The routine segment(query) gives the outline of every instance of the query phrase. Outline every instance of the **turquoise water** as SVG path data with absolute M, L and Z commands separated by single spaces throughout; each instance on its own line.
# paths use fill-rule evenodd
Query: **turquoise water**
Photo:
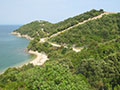
M 32 56 L 26 53 L 25 54 L 25 49 L 27 46 L 29 42 L 29 41 L 24 38 L 17 37 L 13 35 L 10 34 L 10 32 L 11 32 L 19 27 L 20 26 L 14 25 L 0 25 L 0 72 L 3 72 L 4 71 L 9 67 L 17 66 L 29 61 Z

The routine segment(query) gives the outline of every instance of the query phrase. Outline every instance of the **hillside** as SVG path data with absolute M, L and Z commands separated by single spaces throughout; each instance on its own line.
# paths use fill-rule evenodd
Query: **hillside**
M 47 29 L 48 31 L 50 27 L 51 29 L 52 24 L 46 21 L 34 21 L 32 22 L 22 26 L 16 30 L 14 31 L 17 32 L 18 32 L 23 35 L 27 35 L 33 38 L 34 37 L 37 35 L 38 36 L 42 37 L 46 37 L 48 35 L 46 31 Z
M 44 21 L 39 21 L 41 22 L 36 21 L 25 25 L 19 28 L 19 29 L 15 31 L 18 32 L 22 34 L 26 34 L 31 36 L 29 37 L 34 37 L 34 40 L 31 40 L 28 46 L 28 50 L 31 50 L 41 52 L 45 52 L 47 55 L 49 59 L 44 65 L 40 66 L 34 66 L 31 64 L 25 65 L 21 68 L 9 68 L 4 74 L 0 75 L 0 89 L 5 90 L 120 90 L 120 35 L 120 13 L 110 13 L 103 15 L 99 18 L 95 18 L 105 12 L 102 10 L 98 11 L 96 10 L 92 10 L 90 11 L 79 15 L 72 18 L 67 19 L 58 23 L 54 24 Z M 84 48 L 81 51 L 77 52 L 73 51 L 73 46 L 80 48 L 80 47 Z M 44 38 L 47 37 L 49 38 L 44 42 L 40 42 L 40 38 Z M 53 37 L 49 37 L 64 30 L 66 30 L 65 32 L 58 34 Z M 54 43 L 60 45 L 60 47 L 56 46 L 50 43 Z M 44 28 L 42 32 L 37 32 L 42 30 L 42 28 Z M 32 32 L 34 32 L 34 36 L 33 34 Z M 39 33 L 39 35 L 35 35 L 37 34 Z M 83 23 L 81 24 L 78 23 Z
M 15 31 L 15 32 L 19 32 L 19 33 L 23 34 L 27 35 L 26 34 L 30 36 L 31 37 L 40 36 L 40 38 L 43 38 L 51 35 L 58 32 L 63 30 L 74 25 L 80 23 L 78 22 L 83 22 L 83 21 L 96 16 L 100 15 L 100 14 L 105 12 L 102 10 L 102 9 L 98 11 L 99 10 L 94 10 L 94 9 L 90 11 L 89 11 L 74 17 L 66 19 L 66 20 L 59 22 L 55 24 L 50 23 L 46 21 L 34 21 L 28 24 L 24 25 L 23 26 L 16 30 Z
M 119 55 L 120 47 L 120 41 L 119 43 L 120 38 L 119 33 L 120 35 L 120 24 L 119 26 L 120 21 L 119 16 L 120 18 L 120 13 L 116 14 L 105 15 L 101 18 L 96 20 L 94 20 L 87 22 L 86 23 L 73 28 L 72 29 L 58 35 L 49 39 L 49 41 L 53 41 L 54 43 L 61 44 L 61 48 L 57 47 L 57 49 L 62 49 L 62 51 L 61 52 L 57 52 L 57 50 L 52 46 L 48 44 L 50 43 L 42 43 L 44 44 L 39 43 L 39 41 L 39 39 L 34 39 L 37 40 L 34 44 L 34 40 L 29 44 L 28 48 L 32 49 L 33 50 L 38 50 L 39 52 L 43 51 L 46 52 L 50 59 L 51 58 L 57 60 L 61 58 L 67 58 L 67 60 L 70 60 L 77 74 L 82 74 L 86 77 L 90 84 L 98 90 L 101 88 L 108 90 L 112 88 L 114 89 L 112 90 L 119 90 L 120 74 L 120 60 Z M 84 47 L 84 48 L 81 52 L 77 53 L 73 52 L 71 48 L 74 44 L 77 47 Z M 61 53 L 66 54 L 64 53 L 68 54 L 64 56 L 60 55 Z M 64 49 L 64 45 L 66 45 L 70 48 L 65 48 Z M 37 48 L 32 48 L 32 45 L 36 47 Z M 69 49 L 71 50 L 69 51 L 68 49 Z
M 99 43 L 103 43 L 107 41 L 115 38 L 119 36 L 120 30 L 120 24 L 119 26 L 120 20 L 120 15 L 119 13 L 117 14 L 104 15 L 102 18 L 96 20 L 92 20 L 88 22 L 86 22 L 86 23 L 75 27 L 70 30 L 65 32 L 62 34 L 55 36 L 57 37 L 50 38 L 50 41 L 55 42 L 59 44 L 64 44 L 75 45 L 80 47 L 81 46 L 89 45 L 94 42 Z

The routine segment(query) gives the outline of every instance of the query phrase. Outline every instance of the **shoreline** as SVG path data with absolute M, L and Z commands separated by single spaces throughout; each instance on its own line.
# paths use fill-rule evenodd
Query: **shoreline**
M 33 57 L 25 62 L 17 64 L 13 66 L 11 66 L 0 72 L 0 75 L 4 73 L 8 68 L 20 68 L 25 65 L 32 64 L 35 66 L 35 65 L 39 65 L 40 66 L 44 64 L 47 60 L 49 60 L 47 56 L 44 52 L 39 53 L 38 51 L 34 51 L 30 50 L 31 51 L 26 52 L 32 55 L 35 55 Z
M 48 60 L 49 60 L 47 56 L 44 52 L 39 53 L 38 51 L 33 51 L 31 50 L 27 52 L 30 54 L 32 54 L 36 56 L 34 59 L 27 63 L 29 64 L 30 63 L 34 65 L 42 65 Z
M 28 40 L 33 40 L 34 38 L 29 37 L 31 36 L 25 35 L 21 35 L 20 33 L 16 32 L 11 32 L 12 35 L 16 35 L 18 37 L 22 37 L 27 39 Z
M 0 75 L 4 73 L 8 68 L 15 68 L 13 67 L 17 68 L 20 68 L 25 65 L 32 64 L 35 66 L 35 65 L 39 65 L 40 66 L 44 64 L 47 60 L 49 60 L 47 56 L 44 52 L 38 53 L 40 52 L 36 51 L 28 50 L 30 51 L 26 51 L 26 53 L 33 55 L 33 58 L 32 58 L 28 60 L 25 61 L 27 62 L 20 63 L 13 66 L 11 66 L 4 70 L 0 72 Z M 28 40 L 32 40 L 35 38 L 32 38 L 27 35 L 21 35 L 20 33 L 16 32 L 12 32 L 9 34 L 16 35 L 18 37 L 22 37 L 27 39 Z
M 47 56 L 44 52 L 39 53 L 38 51 L 34 51 L 30 50 L 31 51 L 26 52 L 32 55 L 34 55 L 33 58 L 32 58 L 25 62 L 17 64 L 13 66 L 11 66 L 0 72 L 0 76 L 2 73 L 3 75 L 5 71 L 9 68 L 20 68 L 25 65 L 32 64 L 35 66 L 37 65 L 41 66 L 42 65 L 48 60 L 49 60 Z
M 30 50 L 26 52 L 30 54 L 37 56 L 35 58 L 31 60 L 26 63 L 25 63 L 19 67 L 23 67 L 21 66 L 26 65 L 30 63 L 34 65 L 42 65 L 47 61 L 45 60 L 49 60 L 48 59 L 47 55 L 43 52 L 39 53 L 38 51 L 34 51 Z M 29 40 L 33 40 L 34 38 L 29 37 L 31 36 L 25 35 L 21 35 L 20 33 L 16 32 L 11 32 L 12 35 L 15 35 L 19 37 L 23 37 Z
M 8 68 L 20 68 L 25 65 L 29 64 L 30 61 L 34 60 L 37 56 L 32 54 L 31 58 L 26 60 L 26 61 L 13 65 L 6 68 L 0 71 L 0 75 L 4 73 Z M 27 52 L 26 51 L 26 53 L 27 53 Z M 28 52 L 28 54 L 29 54 L 29 53 Z
M 20 68 L 25 65 L 32 64 L 35 66 L 35 65 L 39 65 L 40 66 L 44 64 L 47 60 L 49 60 L 47 56 L 44 52 L 39 53 L 38 51 L 34 51 L 30 50 L 26 52 L 32 55 L 34 55 L 32 56 L 34 57 L 29 60 L 25 62 L 20 65 L 18 63 L 18 65 L 14 67 L 19 68 Z

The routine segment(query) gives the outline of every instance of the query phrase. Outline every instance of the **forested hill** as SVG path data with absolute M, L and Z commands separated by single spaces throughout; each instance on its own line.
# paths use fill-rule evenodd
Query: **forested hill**
M 44 65 L 40 66 L 34 66 L 31 64 L 25 65 L 21 68 L 9 68 L 4 74 L 0 75 L 0 90 L 120 90 L 120 13 L 109 13 L 111 14 L 103 15 L 101 18 L 92 20 L 76 26 L 67 31 L 63 32 L 56 36 L 48 39 L 47 41 L 41 43 L 39 38 L 47 37 L 51 35 L 56 32 L 61 31 L 67 27 L 69 27 L 72 25 L 70 23 L 74 22 L 74 20 L 78 23 L 76 19 L 74 17 L 58 23 L 56 24 L 52 24 L 48 22 L 44 21 L 39 21 L 41 22 L 36 21 L 28 24 L 19 28 L 20 29 L 16 30 L 22 34 L 27 34 L 34 38 L 34 40 L 31 40 L 28 46 L 28 50 L 31 50 L 41 52 L 45 52 L 47 55 L 49 59 Z M 81 21 L 78 22 L 85 22 L 83 21 L 89 18 L 82 18 L 85 17 L 94 17 L 99 14 L 103 13 L 103 10 L 98 11 L 94 10 L 89 11 L 91 12 L 87 12 L 78 16 L 75 17 L 79 17 Z M 73 51 L 73 46 L 77 47 L 78 48 L 84 48 L 79 52 L 77 52 Z M 58 47 L 54 46 L 48 42 L 60 44 L 62 46 Z M 39 30 L 43 33 L 44 32 L 43 36 L 39 34 L 39 35 L 34 36 L 37 33 L 37 35 Z M 53 28 L 52 26 L 56 26 L 55 25 L 57 26 Z M 43 29 L 41 30 L 41 25 Z M 39 29 L 35 29 L 35 28 L 39 28 Z M 48 28 L 47 30 L 44 28 Z M 34 35 L 33 34 L 33 33 L 30 32 L 34 32 Z M 49 28 L 47 27 L 50 26 Z M 27 29 L 22 29 L 25 28 Z
M 67 44 L 73 46 L 71 45 L 76 45 L 78 47 L 83 46 L 90 45 L 94 42 L 95 43 L 103 43 L 109 40 L 111 40 L 115 38 L 119 37 L 120 31 L 120 13 L 116 14 L 113 14 L 105 15 L 101 18 L 100 19 L 92 20 L 88 22 L 86 22 L 86 23 L 75 27 L 68 31 L 64 32 L 64 33 L 50 39 L 51 42 L 57 42 L 59 44 Z
M 84 21 L 85 20 L 89 20 L 87 19 L 92 18 L 101 14 L 101 13 L 105 13 L 104 12 L 102 9 L 98 11 L 99 10 L 94 10 L 94 9 L 90 11 L 84 13 L 71 18 L 69 18 L 63 21 L 59 22 L 55 24 L 50 23 L 46 21 L 34 21 L 28 24 L 24 25 L 18 29 L 16 30 L 15 31 L 25 35 L 27 34 L 28 35 L 31 37 L 40 36 L 40 38 L 43 38 L 51 35 L 58 32 L 68 28 L 69 27 L 73 26 L 74 25 Z

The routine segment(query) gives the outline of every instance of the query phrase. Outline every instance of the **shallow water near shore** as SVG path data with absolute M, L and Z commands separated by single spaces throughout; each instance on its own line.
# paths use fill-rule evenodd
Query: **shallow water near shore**
M 20 27 L 19 25 L 0 25 L 0 72 L 2 72 L 6 70 L 7 68 L 15 66 L 18 66 L 28 62 L 33 58 L 33 55 L 31 55 L 25 52 L 25 48 L 26 48 L 29 42 L 29 40 L 27 40 L 24 38 L 17 37 L 14 35 L 9 34 L 14 30 Z

